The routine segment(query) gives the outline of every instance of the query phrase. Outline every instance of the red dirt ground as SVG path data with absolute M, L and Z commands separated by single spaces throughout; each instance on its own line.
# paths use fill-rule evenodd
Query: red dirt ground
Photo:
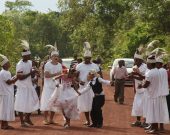
M 104 86 L 105 93 L 106 97 L 106 101 L 105 105 L 103 109 L 104 119 L 104 126 L 102 129 L 98 129 L 90 128 L 83 126 L 82 124 L 84 121 L 84 117 L 85 116 L 81 115 L 81 119 L 76 121 L 71 121 L 71 127 L 68 129 L 64 129 L 62 125 L 63 125 L 63 119 L 62 115 L 58 114 L 56 114 L 55 119 L 55 121 L 59 123 L 55 125 L 44 126 L 42 123 L 43 119 L 42 115 L 38 115 L 36 114 L 32 116 L 32 119 L 35 125 L 36 126 L 31 126 L 28 128 L 22 128 L 20 127 L 20 123 L 18 118 L 17 116 L 16 121 L 11 123 L 11 125 L 15 127 L 15 130 L 7 130 L 9 131 L 0 130 L 0 135 L 52 135 L 69 135 L 67 134 L 74 135 L 107 135 L 144 135 L 146 134 L 142 128 L 133 127 L 133 129 L 130 125 L 130 123 L 134 121 L 136 119 L 131 117 L 131 113 L 132 103 L 134 95 L 132 87 L 126 87 L 125 90 L 125 103 L 124 105 L 120 105 L 116 103 L 113 101 L 114 87 L 106 86 Z M 166 125 L 165 128 L 166 128 L 166 132 L 164 134 L 170 135 L 170 125 Z M 108 78 L 108 75 L 105 77 Z

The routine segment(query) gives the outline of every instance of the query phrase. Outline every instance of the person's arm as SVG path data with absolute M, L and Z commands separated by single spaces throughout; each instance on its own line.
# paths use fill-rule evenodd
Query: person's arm
M 15 76 L 5 82 L 8 84 L 9 85 L 13 84 L 18 80 L 17 76 Z
M 19 71 L 18 73 L 17 71 L 17 77 L 19 80 L 23 80 L 27 78 L 36 72 L 34 71 L 29 71 L 31 72 L 27 74 L 23 74 L 23 71 Z
M 146 73 L 146 77 L 144 83 L 145 84 L 140 84 L 139 83 L 138 88 L 146 88 L 150 85 L 150 81 L 152 77 L 152 76 L 149 72 L 147 75 Z
M 100 83 L 107 85 L 111 85 L 111 81 L 102 79 L 103 78 L 99 77 L 98 80 Z
M 147 88 L 150 84 L 150 82 L 149 81 L 145 81 L 145 83 L 143 84 L 139 84 L 138 87 L 139 89 L 143 88 Z
M 52 74 L 50 72 L 46 71 L 45 72 L 44 74 L 45 78 L 53 78 L 53 77 L 61 75 L 61 72 L 56 73 Z
M 85 93 L 91 89 L 90 82 L 86 87 L 82 89 L 80 93 L 81 93 L 81 95 Z
M 114 80 L 115 72 L 116 72 L 116 68 L 115 66 L 112 70 L 112 82 Z

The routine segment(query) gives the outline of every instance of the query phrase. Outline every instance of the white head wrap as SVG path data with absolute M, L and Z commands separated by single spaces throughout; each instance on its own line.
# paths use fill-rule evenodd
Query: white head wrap
M 134 58 L 140 59 L 143 60 L 143 56 L 136 53 L 135 52 Z
M 84 50 L 83 48 L 84 53 L 84 57 L 92 57 L 91 48 L 90 44 L 88 43 L 90 42 L 84 42 L 83 46 L 84 44 Z
M 3 66 L 8 62 L 9 62 L 8 58 L 5 56 L 1 54 L 0 55 L 1 59 L 2 58 L 0 62 L 1 66 Z
M 57 51 L 52 51 L 51 54 L 51 56 L 55 55 L 59 56 L 59 52 Z
M 160 58 L 156 58 L 156 62 L 163 63 L 163 60 Z
M 84 57 L 92 57 L 92 55 L 91 51 L 87 50 L 84 52 Z
M 147 58 L 147 63 L 156 63 L 156 60 L 154 56 L 153 55 L 153 59 L 152 56 L 151 56 Z
M 26 40 L 21 40 L 21 46 L 23 47 L 23 51 L 22 54 L 21 52 L 22 56 L 30 55 L 31 54 L 29 44 Z

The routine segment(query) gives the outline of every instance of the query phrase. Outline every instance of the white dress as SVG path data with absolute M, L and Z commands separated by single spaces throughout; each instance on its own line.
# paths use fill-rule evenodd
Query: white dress
M 143 116 L 143 101 L 144 89 L 142 88 L 143 89 L 138 89 L 138 85 L 142 83 L 142 81 L 138 80 L 135 79 L 135 87 L 136 91 L 133 103 L 132 112 L 132 114 L 130 115 L 135 116 Z M 137 69 L 139 69 L 139 73 L 142 75 L 145 75 L 145 73 L 147 69 L 146 63 L 145 65 L 144 63 Z
M 12 84 L 10 85 L 7 84 L 6 81 L 11 79 L 11 73 L 8 71 L 2 69 L 0 72 L 0 122 L 1 120 L 6 121 L 13 121 L 15 120 L 14 109 L 14 86 Z
M 73 119 L 76 120 L 74 119 L 79 119 L 79 112 L 77 108 L 77 103 L 78 95 L 76 91 L 71 87 L 71 80 L 69 79 L 65 79 L 67 80 L 62 80 L 62 84 L 57 87 L 56 88 L 49 101 L 49 108 L 50 108 L 57 111 L 61 112 L 65 112 L 64 113 L 67 118 Z
M 94 69 L 98 72 L 99 71 L 100 71 L 98 66 L 97 65 L 93 63 L 89 64 L 86 64 L 83 62 L 81 63 L 76 66 L 76 70 L 79 71 L 79 80 L 85 82 L 85 85 L 80 85 L 79 91 L 81 92 L 85 87 L 86 89 L 87 83 L 88 85 L 87 77 L 90 71 Z M 80 112 L 87 112 L 91 111 L 92 107 L 92 105 L 94 94 L 92 90 L 89 90 L 89 91 L 85 93 L 78 97 L 78 108 Z
M 45 78 L 44 76 L 44 83 L 43 90 L 41 98 L 41 105 L 40 110 L 43 111 L 52 111 L 56 112 L 56 110 L 50 109 L 48 105 L 49 104 L 49 100 L 54 91 L 56 87 L 56 82 L 52 79 L 54 78 Z M 46 63 L 44 68 L 44 72 L 49 72 L 51 74 L 58 73 L 62 73 L 62 67 L 60 63 L 56 64 L 58 65 L 54 65 L 50 62 L 52 61 L 50 61 Z M 58 82 L 59 84 L 59 79 Z
M 15 110 L 19 112 L 28 113 L 30 113 L 39 109 L 39 99 L 36 92 L 34 87 L 33 86 L 31 76 L 27 77 L 26 79 L 22 80 L 17 80 L 16 84 L 17 88 L 17 90 L 15 100 Z M 32 69 L 32 61 L 23 62 L 23 60 L 20 60 L 18 64 L 17 63 L 16 72 L 24 72 L 21 74 L 26 74 L 30 73 L 30 72 Z
M 143 102 L 142 105 L 143 103 L 143 117 L 146 118 L 147 111 L 148 99 L 149 98 L 148 95 L 147 88 L 144 88 Z M 147 69 L 145 73 L 145 76 L 147 76 L 147 74 L 149 71 L 149 69 Z
M 161 86 L 160 79 L 161 79 L 159 71 L 157 68 L 154 68 L 149 71 L 146 77 L 146 80 L 150 82 L 150 84 L 147 89 L 148 99 L 147 111 L 146 116 L 146 122 L 149 123 L 169 123 L 169 116 L 167 106 L 166 98 L 165 98 L 162 96 L 160 96 L 160 84 Z

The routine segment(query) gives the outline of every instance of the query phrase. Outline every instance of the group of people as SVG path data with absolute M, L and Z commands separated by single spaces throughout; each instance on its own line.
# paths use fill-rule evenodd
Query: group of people
M 22 41 L 23 50 L 22 53 L 22 58 L 18 63 L 16 67 L 16 75 L 12 77 L 9 71 L 10 65 L 8 58 L 0 54 L 2 70 L 0 72 L 0 113 L 1 129 L 13 129 L 13 127 L 8 125 L 8 121 L 14 121 L 15 119 L 14 110 L 18 112 L 22 127 L 27 127 L 31 125 L 34 125 L 31 119 L 31 113 L 39 109 L 44 113 L 43 125 L 55 124 L 54 118 L 55 112 L 63 114 L 65 122 L 63 127 L 67 128 L 70 127 L 70 120 L 78 119 L 81 112 L 85 114 L 86 121 L 85 121 L 84 125 L 95 128 L 101 128 L 103 125 L 103 121 L 102 108 L 105 103 L 105 97 L 102 84 L 112 85 L 114 81 L 104 80 L 102 77 L 100 66 L 97 61 L 91 62 L 92 55 L 88 41 L 84 43 L 84 60 L 78 64 L 76 60 L 73 61 L 70 69 L 66 69 L 60 62 L 59 53 L 56 48 L 50 52 L 50 57 L 44 65 L 43 72 L 44 79 L 43 82 L 43 87 L 41 99 L 39 99 L 32 81 L 32 78 L 40 72 L 34 67 L 30 57 L 31 53 L 27 41 Z M 170 71 L 163 68 L 163 60 L 152 55 L 147 58 L 146 65 L 141 54 L 135 53 L 134 58 L 135 63 L 133 69 L 133 71 L 129 76 L 126 69 L 124 61 L 120 60 L 119 62 L 119 66 L 114 69 L 113 74 L 115 81 L 115 90 L 114 101 L 123 104 L 124 100 L 124 82 L 126 77 L 134 79 L 135 93 L 132 110 L 132 115 L 137 118 L 136 122 L 132 123 L 132 126 L 141 126 L 145 127 L 147 133 L 156 133 L 159 131 L 164 131 L 163 123 L 169 123 L 169 117 L 168 108 L 170 109 L 169 98 L 169 94 L 168 77 L 170 75 Z M 17 91 L 14 100 L 14 83 L 17 87 Z M 144 123 L 140 122 L 143 117 Z M 158 130 L 158 126 L 160 123 L 160 130 Z
M 170 72 L 169 70 L 164 68 L 163 65 L 163 61 L 160 57 L 156 57 L 153 55 L 147 57 L 146 64 L 145 64 L 143 56 L 137 53 L 134 56 L 135 63 L 132 74 L 128 77 L 130 77 L 134 79 L 135 91 L 135 95 L 133 103 L 132 112 L 132 116 L 136 116 L 137 121 L 131 124 L 134 128 L 134 126 L 141 127 L 145 128 L 145 132 L 149 134 L 156 134 L 160 132 L 164 132 L 164 124 L 165 124 L 169 123 L 170 119 L 169 119 L 170 114 L 168 112 L 168 107 L 170 111 L 170 102 L 169 98 L 166 98 L 169 96 L 170 80 L 170 75 L 169 77 Z M 141 118 L 143 118 L 143 123 L 141 122 Z
M 18 63 L 16 67 L 16 75 L 12 77 L 9 71 L 10 65 L 9 61 L 5 55 L 1 55 L 2 59 L 1 63 L 2 69 L 0 73 L 0 113 L 1 129 L 7 130 L 8 129 L 15 129 L 11 126 L 9 126 L 8 121 L 14 121 L 15 119 L 14 110 L 18 112 L 20 119 L 21 123 L 21 127 L 27 127 L 31 125 L 34 125 L 31 119 L 31 113 L 39 109 L 44 113 L 43 125 L 55 124 L 54 118 L 55 112 L 59 112 L 63 114 L 65 122 L 64 125 L 65 128 L 70 127 L 70 120 L 74 119 L 78 119 L 81 112 L 85 113 L 86 122 L 83 124 L 89 127 L 101 128 L 103 125 L 103 121 L 102 108 L 105 102 L 105 98 L 102 86 L 102 83 L 109 85 L 112 85 L 112 81 L 105 80 L 101 77 L 100 73 L 100 69 L 98 65 L 91 62 L 92 53 L 89 47 L 89 43 L 85 42 L 84 44 L 88 44 L 84 50 L 84 61 L 79 64 L 75 64 L 74 68 L 71 68 L 68 70 L 63 69 L 59 57 L 59 53 L 57 49 L 51 51 L 49 60 L 45 63 L 44 68 L 44 81 L 42 94 L 40 101 L 35 89 L 34 85 L 33 87 L 32 77 L 40 72 L 34 67 L 32 62 L 30 58 L 31 53 L 27 41 L 22 41 L 23 50 L 22 53 L 22 59 Z M 14 100 L 14 83 L 17 87 L 17 91 Z

